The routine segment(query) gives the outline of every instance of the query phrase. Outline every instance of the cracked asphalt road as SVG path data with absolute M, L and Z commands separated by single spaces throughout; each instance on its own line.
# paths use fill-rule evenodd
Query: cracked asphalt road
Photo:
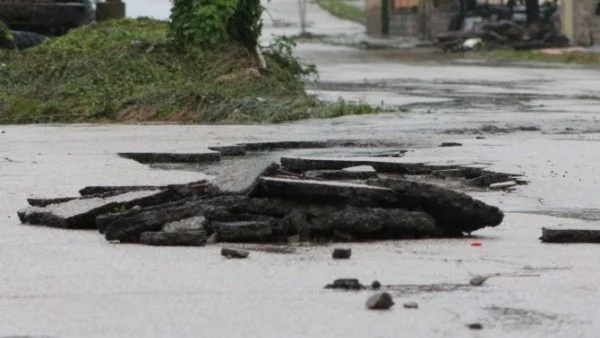
M 254 126 L 90 125 L 0 126 L 0 205 L 0 336 L 20 335 L 62 337 L 444 337 L 596 337 L 600 327 L 597 317 L 600 306 L 593 298 L 599 293 L 597 259 L 600 249 L 593 245 L 542 245 L 538 240 L 542 227 L 563 226 L 598 227 L 599 209 L 600 126 L 598 120 L 600 72 L 590 69 L 555 67 L 485 66 L 435 60 L 396 62 L 376 52 L 304 43 L 296 50 L 299 56 L 318 63 L 322 79 L 309 87 L 315 94 L 331 101 L 341 97 L 389 106 L 392 112 L 371 116 L 350 116 L 336 119 Z M 501 226 L 476 232 L 476 238 L 350 244 L 354 254 L 350 261 L 331 261 L 332 246 L 303 247 L 291 255 L 255 252 L 245 261 L 222 260 L 218 248 L 162 248 L 109 244 L 95 232 L 60 230 L 19 225 L 16 213 L 30 196 L 69 196 L 85 185 L 185 183 L 204 177 L 200 172 L 158 170 L 115 156 L 118 151 L 201 151 L 212 145 L 265 140 L 314 140 L 328 138 L 393 139 L 415 150 L 406 154 L 406 160 L 438 162 L 483 163 L 496 170 L 524 173 L 531 183 L 510 193 L 476 192 L 477 197 L 501 207 L 507 214 Z M 482 287 L 436 292 L 396 293 L 396 304 L 417 300 L 420 309 L 409 311 L 397 305 L 389 312 L 368 312 L 363 305 L 370 293 L 333 292 L 322 287 L 336 278 L 355 277 L 367 284 L 376 279 L 385 284 L 464 284 L 475 274 L 506 273 L 504 277 L 492 278 Z M 313 31 L 359 34 L 361 27 L 334 19 L 311 4 L 309 8 Z M 268 3 L 274 17 L 293 24 L 288 28 L 266 26 L 268 36 L 296 30 L 295 1 L 287 0 Z M 168 17 L 167 1 L 136 0 L 127 3 L 132 16 Z M 462 142 L 463 147 L 439 148 L 440 142 Z M 483 324 L 482 331 L 470 331 L 465 325 L 475 322 Z M 505 129 L 500 133 L 485 132 L 490 125 Z M 474 239 L 483 243 L 481 247 L 469 246 Z

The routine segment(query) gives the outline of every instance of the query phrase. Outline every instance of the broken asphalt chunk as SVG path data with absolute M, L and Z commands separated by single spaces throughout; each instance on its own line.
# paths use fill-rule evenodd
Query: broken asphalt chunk
M 242 144 L 243 145 L 221 146 L 208 147 L 209 150 L 220 152 L 221 156 L 244 156 L 246 153 L 246 146 Z
M 278 198 L 291 200 L 311 202 L 338 203 L 343 203 L 356 206 L 384 206 L 391 207 L 395 205 L 396 199 L 394 191 L 383 187 L 378 187 L 361 184 L 332 181 L 301 180 L 269 177 L 261 177 L 254 196 L 261 197 Z
M 267 241 L 273 232 L 273 228 L 272 224 L 268 222 L 250 221 L 243 221 L 239 222 L 215 222 L 211 223 L 211 226 L 218 235 L 219 241 L 226 242 L 262 242 Z
M 97 197 L 91 198 L 82 198 L 70 200 L 66 202 L 51 204 L 44 207 L 29 207 L 20 212 L 20 218 L 23 223 L 61 228 L 80 229 L 92 229 L 96 228 L 95 218 L 101 214 L 115 212 L 128 209 L 136 205 L 142 206 L 159 204 L 169 199 L 169 192 L 163 191 L 135 191 L 104 198 Z
M 118 240 L 124 242 L 136 242 L 141 233 L 151 231 L 160 231 L 164 224 L 196 216 L 202 216 L 215 208 L 210 205 L 206 205 L 200 201 L 194 200 L 184 200 L 137 210 L 131 210 L 123 213 L 103 215 L 99 216 L 96 220 L 98 229 L 105 234 L 106 240 L 111 241 Z
M 377 177 L 377 173 L 373 167 L 369 166 L 357 166 L 355 167 L 351 167 L 340 170 L 313 170 L 307 171 L 303 173 L 303 177 L 310 179 L 342 180 L 363 180 L 371 178 Z
M 271 160 L 257 159 L 238 161 L 209 183 L 215 189 L 214 194 L 219 195 L 245 195 L 252 192 L 261 176 L 267 176 L 276 172 L 279 166 Z
M 117 153 L 120 157 L 133 160 L 143 164 L 158 163 L 196 163 L 215 162 L 219 162 L 221 158 L 221 154 L 215 150 L 210 152 L 196 153 L 162 153 L 140 152 L 127 152 Z
M 228 258 L 241 259 L 246 258 L 249 256 L 250 252 L 248 251 L 232 248 L 222 248 L 221 251 L 221 255 L 224 257 Z
M 325 288 L 328 289 L 335 289 L 354 290 L 358 290 L 365 289 L 365 286 L 361 285 L 358 279 L 348 278 L 343 278 L 341 279 L 337 279 L 331 284 L 326 285 Z
M 351 249 L 349 248 L 335 248 L 332 253 L 332 258 L 335 259 L 349 259 L 351 256 Z
M 452 164 L 447 166 L 433 165 L 429 165 L 422 163 L 413 163 L 379 159 L 347 158 L 290 157 L 281 157 L 281 166 L 295 172 L 303 172 L 311 170 L 341 170 L 345 168 L 364 165 L 373 167 L 377 172 L 384 173 L 409 174 L 427 174 L 435 170 L 458 168 Z
M 208 181 L 203 180 L 182 184 L 175 184 L 160 186 L 140 185 L 142 186 L 88 186 L 80 190 L 79 192 L 81 196 L 97 196 L 95 195 L 108 196 L 122 194 L 127 192 L 147 190 L 170 190 L 175 195 L 185 196 L 202 195 L 206 194 L 207 182 Z
M 462 146 L 462 144 L 457 142 L 443 142 L 441 145 L 440 143 L 440 147 L 455 147 Z
M 507 182 L 503 182 L 495 183 L 490 185 L 489 188 L 493 190 L 505 190 L 515 186 L 518 184 L 516 181 L 505 181 Z
M 574 229 L 554 229 L 542 228 L 542 235 L 539 239 L 544 243 L 600 243 L 600 230 Z
M 169 233 L 176 232 L 193 231 L 204 230 L 207 221 L 206 217 L 202 216 L 196 216 L 176 221 L 170 222 L 164 225 L 162 230 Z
M 202 230 L 192 230 L 194 231 L 171 232 L 145 232 L 140 235 L 139 239 L 139 243 L 147 245 L 160 246 L 204 246 L 207 242 L 206 232 Z
M 488 205 L 465 194 L 430 184 L 402 179 L 375 179 L 366 182 L 373 185 L 393 189 L 397 194 L 397 207 L 402 207 L 410 210 L 419 209 L 432 216 L 436 221 L 437 226 L 443 229 L 446 235 L 459 235 L 477 230 L 487 226 L 498 226 L 502 221 L 505 214 L 497 207 Z
M 69 197 L 47 198 L 38 198 L 34 197 L 32 198 L 28 198 L 27 201 L 28 202 L 30 206 L 39 207 L 45 207 L 49 205 L 54 204 L 62 203 L 77 199 L 79 199 L 79 197 Z
M 417 211 L 408 211 L 403 209 L 383 208 L 366 208 L 344 207 L 331 213 L 319 221 L 321 226 L 328 230 L 332 230 L 350 234 L 357 239 L 392 239 L 419 238 L 437 235 L 438 230 L 434 218 L 423 212 Z

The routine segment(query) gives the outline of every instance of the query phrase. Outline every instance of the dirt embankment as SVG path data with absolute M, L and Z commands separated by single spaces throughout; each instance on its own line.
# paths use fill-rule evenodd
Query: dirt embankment
M 181 50 L 172 45 L 167 38 L 168 24 L 162 21 L 146 19 L 127 19 L 86 26 L 71 31 L 64 36 L 48 39 L 41 45 L 27 49 L 20 53 L 9 50 L 1 56 L 0 81 L 0 123 L 73 122 L 115 122 L 156 121 L 218 123 L 269 123 L 310 118 L 327 117 L 358 113 L 372 113 L 378 111 L 367 105 L 341 102 L 333 104 L 323 103 L 305 92 L 304 79 L 315 71 L 285 51 L 285 41 L 263 49 L 268 71 L 257 71 L 255 61 L 245 48 L 232 42 L 214 50 Z

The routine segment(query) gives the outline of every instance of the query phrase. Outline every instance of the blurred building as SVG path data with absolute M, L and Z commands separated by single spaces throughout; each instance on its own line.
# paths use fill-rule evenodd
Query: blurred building
M 560 19 L 562 32 L 572 41 L 576 44 L 587 45 L 600 44 L 600 0 L 561 0 L 561 14 Z
M 510 0 L 365 0 L 367 15 L 367 33 L 372 36 L 400 36 L 424 39 L 431 39 L 440 33 L 447 31 L 452 25 L 453 20 L 460 20 L 458 14 L 470 7 L 477 5 L 507 5 Z M 600 0 L 558 0 L 560 31 L 565 35 L 575 44 L 583 45 L 600 44 Z M 514 3 L 523 8 L 528 3 L 527 9 L 536 13 L 540 10 L 534 0 L 513 0 Z M 523 10 L 515 15 L 515 20 L 520 23 L 520 19 L 525 23 L 526 12 Z M 539 0 L 539 4 L 549 1 L 554 0 Z

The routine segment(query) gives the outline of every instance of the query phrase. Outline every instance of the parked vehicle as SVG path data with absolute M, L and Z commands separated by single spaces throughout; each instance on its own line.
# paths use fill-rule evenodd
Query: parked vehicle
M 48 35 L 61 35 L 70 29 L 78 27 L 82 25 L 88 24 L 94 21 L 94 5 L 91 0 L 0 0 L 0 20 L 7 24 L 12 30 L 19 31 L 25 31 Z

